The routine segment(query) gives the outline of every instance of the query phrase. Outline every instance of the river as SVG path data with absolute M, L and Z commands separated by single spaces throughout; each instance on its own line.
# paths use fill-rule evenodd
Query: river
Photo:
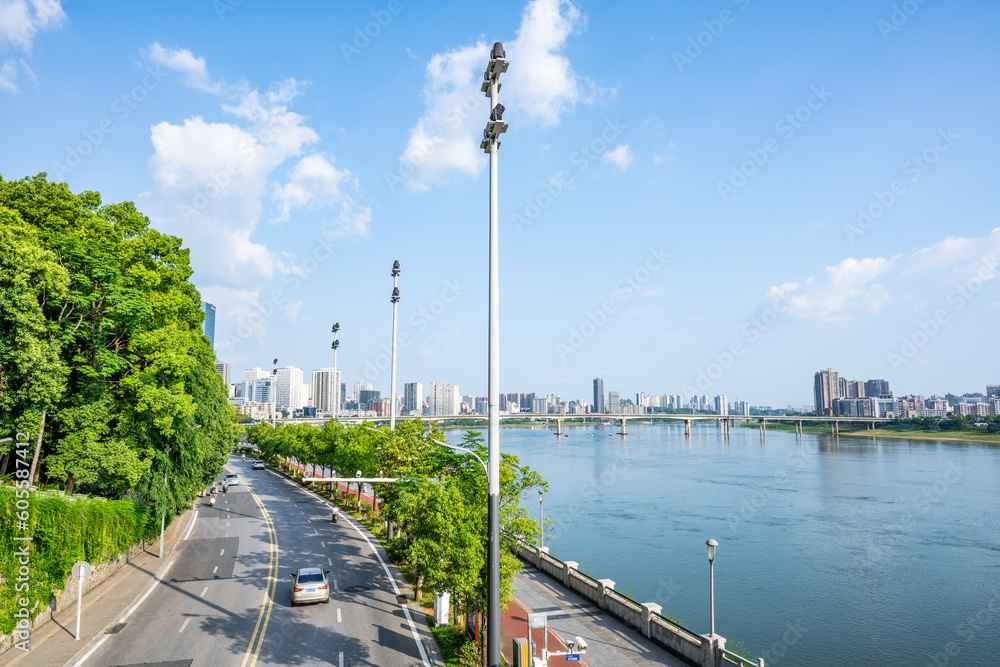
M 1000 446 L 960 442 L 849 437 L 769 431 L 763 444 L 756 429 L 733 428 L 728 443 L 713 422 L 695 425 L 687 438 L 682 424 L 630 425 L 624 439 L 615 427 L 564 426 L 565 438 L 543 428 L 503 428 L 501 450 L 516 455 L 550 482 L 543 513 L 556 524 L 545 542 L 555 557 L 579 562 L 579 569 L 596 578 L 608 578 L 637 602 L 655 602 L 685 626 L 703 634 L 709 631 L 709 568 L 706 539 L 719 541 L 715 570 L 716 631 L 731 643 L 740 642 L 769 666 L 1000 665 Z M 537 495 L 525 497 L 525 505 L 538 517 Z

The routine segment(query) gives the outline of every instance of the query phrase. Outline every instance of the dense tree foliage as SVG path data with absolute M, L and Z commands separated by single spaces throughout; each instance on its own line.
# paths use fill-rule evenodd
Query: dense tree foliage
M 104 205 L 96 192 L 72 193 L 65 184 L 52 183 L 42 174 L 33 178 L 0 182 L 0 433 L 29 432 L 35 447 L 34 480 L 62 483 L 67 492 L 80 491 L 112 497 L 128 495 L 177 510 L 220 469 L 238 433 L 208 339 L 202 335 L 200 297 L 192 282 L 188 253 L 178 238 L 157 232 L 131 202 Z M 9 442 L 0 451 L 0 476 L 9 471 Z
M 366 423 L 347 428 L 333 420 L 318 428 L 304 424 L 271 426 L 265 423 L 251 428 L 247 438 L 267 455 L 294 459 L 311 470 L 316 463 L 337 470 L 342 477 L 353 478 L 359 471 L 363 477 L 389 476 L 402 478 L 400 482 L 374 485 L 382 513 L 396 521 L 401 532 L 390 545 L 390 553 L 413 567 L 418 597 L 422 590 L 455 592 L 468 610 L 481 611 L 486 609 L 487 525 L 488 489 L 483 467 L 474 457 L 433 444 L 444 437 L 433 425 L 428 433 L 420 420 L 399 421 L 395 431 L 376 429 Z M 533 544 L 539 539 L 539 526 L 520 502 L 525 493 L 549 486 L 538 473 L 521 464 L 515 455 L 501 454 L 500 522 L 504 540 L 511 546 L 519 537 Z M 513 595 L 513 577 L 520 565 L 509 549 L 501 548 L 501 596 L 504 606 Z M 484 461 L 488 458 L 481 433 L 466 430 L 461 446 L 473 451 Z

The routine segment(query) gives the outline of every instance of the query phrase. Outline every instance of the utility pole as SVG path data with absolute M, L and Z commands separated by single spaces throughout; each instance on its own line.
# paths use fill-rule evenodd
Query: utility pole
M 393 278 L 394 286 L 391 298 L 393 306 L 392 343 L 391 356 L 390 418 L 390 431 L 394 430 L 396 418 L 395 387 L 396 385 L 396 357 L 397 345 L 396 341 L 397 325 L 397 308 L 400 297 L 398 287 L 398 277 L 400 273 L 400 269 L 399 260 L 394 261 L 391 275 Z

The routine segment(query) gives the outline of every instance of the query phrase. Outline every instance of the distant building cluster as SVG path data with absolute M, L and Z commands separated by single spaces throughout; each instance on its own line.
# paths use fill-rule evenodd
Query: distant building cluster
M 868 380 L 864 382 L 842 378 L 831 368 L 814 373 L 814 388 L 815 414 L 820 416 L 894 418 L 945 417 L 952 414 L 981 416 L 1000 415 L 1000 385 L 987 385 L 985 394 L 977 393 L 935 395 L 928 397 L 920 395 L 909 395 L 894 397 L 888 381 L 880 379 Z

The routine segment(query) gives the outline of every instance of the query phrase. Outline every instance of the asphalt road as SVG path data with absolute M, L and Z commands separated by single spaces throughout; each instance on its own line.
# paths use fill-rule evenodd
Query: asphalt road
M 215 508 L 200 503 L 195 522 L 175 552 L 164 577 L 119 629 L 81 664 L 87 667 L 128 667 L 139 665 L 166 667 L 286 665 L 326 665 L 419 666 L 433 664 L 425 645 L 432 642 L 426 624 L 397 599 L 401 579 L 395 569 L 384 565 L 373 537 L 344 515 L 333 525 L 329 505 L 271 470 L 251 470 L 251 463 L 232 456 L 227 469 L 240 475 L 241 484 L 219 494 Z M 291 572 L 300 567 L 321 567 L 331 571 L 331 602 L 290 607 Z

